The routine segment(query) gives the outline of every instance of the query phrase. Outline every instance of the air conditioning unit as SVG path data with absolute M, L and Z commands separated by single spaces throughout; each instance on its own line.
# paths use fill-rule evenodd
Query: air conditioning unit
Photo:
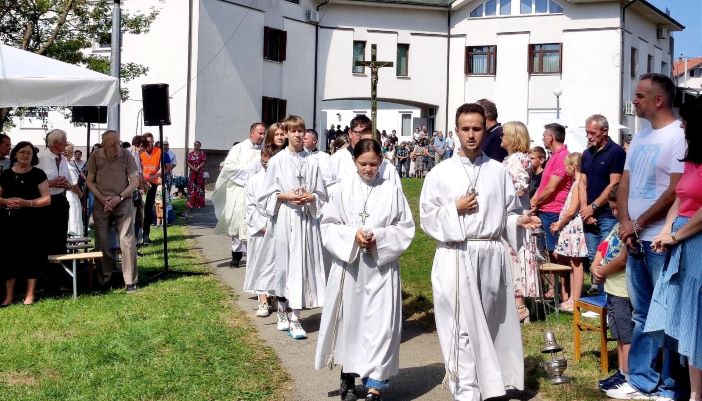
M 318 23 L 319 21 L 319 12 L 315 10 L 310 9 L 305 11 L 305 21 L 311 23 Z
M 634 105 L 632 101 L 625 101 L 623 109 L 625 115 L 629 115 L 631 116 L 635 115 L 635 109 Z
M 657 28 L 657 39 L 667 39 L 669 34 L 668 29 L 661 25 L 658 25 Z

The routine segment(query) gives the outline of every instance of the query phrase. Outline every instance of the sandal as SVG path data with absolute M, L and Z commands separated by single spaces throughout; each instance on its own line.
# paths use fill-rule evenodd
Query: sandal
M 519 321 L 526 324 L 530 323 L 530 312 L 526 305 L 518 305 L 517 308 Z
M 574 306 L 572 301 L 567 301 L 560 304 L 559 310 L 564 312 L 568 312 L 572 313 L 574 309 Z

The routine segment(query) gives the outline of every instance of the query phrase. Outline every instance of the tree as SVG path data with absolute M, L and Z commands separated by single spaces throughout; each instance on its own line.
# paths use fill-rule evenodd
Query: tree
M 112 0 L 0 0 L 0 41 L 6 44 L 65 62 L 83 66 L 108 75 L 110 71 L 110 57 L 87 52 L 95 43 L 108 45 L 111 41 L 111 26 Z M 122 12 L 122 33 L 137 34 L 147 33 L 159 12 L 153 8 L 148 13 Z M 121 63 L 121 80 L 126 82 L 146 73 L 148 68 L 137 63 Z M 12 109 L 0 109 L 0 127 L 10 122 L 13 114 Z M 126 99 L 129 93 L 123 89 L 121 98 Z

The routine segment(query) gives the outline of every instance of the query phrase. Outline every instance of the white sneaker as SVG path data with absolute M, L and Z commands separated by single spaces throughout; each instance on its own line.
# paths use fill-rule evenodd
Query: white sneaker
M 261 317 L 266 317 L 270 316 L 270 312 L 268 308 L 268 303 L 259 301 L 258 304 L 257 313 L 256 311 L 256 316 Z
M 656 396 L 653 398 L 657 401 L 676 401 L 672 398 L 662 396 Z
M 605 392 L 607 396 L 614 399 L 627 400 L 633 399 L 636 400 L 651 400 L 655 398 L 655 396 L 650 396 L 640 392 L 632 386 L 627 382 L 616 388 L 608 390 Z
M 288 318 L 287 313 L 285 312 L 278 311 L 277 314 L 277 330 L 280 331 L 288 331 L 290 327 L 290 322 Z
M 299 321 L 290 321 L 290 325 L 288 333 L 288 335 L 294 339 L 303 339 L 307 338 L 307 335 L 305 331 L 302 327 Z

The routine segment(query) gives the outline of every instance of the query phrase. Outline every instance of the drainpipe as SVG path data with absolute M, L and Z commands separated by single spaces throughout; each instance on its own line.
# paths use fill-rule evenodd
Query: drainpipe
M 185 126 L 184 145 L 184 158 L 186 161 L 184 164 L 184 176 L 189 177 L 189 167 L 187 161 L 189 147 L 190 135 L 191 100 L 192 88 L 192 57 L 193 45 L 192 41 L 193 33 L 193 0 L 189 0 L 188 29 L 187 69 L 186 96 Z
M 624 64 L 625 58 L 625 48 L 624 50 L 625 42 L 625 29 L 626 13 L 626 9 L 638 1 L 639 0 L 631 0 L 622 8 L 621 23 L 621 35 L 620 68 L 619 98 L 620 102 L 619 103 L 620 107 L 619 112 L 619 118 L 620 124 L 623 120 L 623 112 L 624 96 L 623 91 L 624 85 L 624 81 L 626 78 L 626 73 Z M 620 143 L 621 141 L 621 134 L 620 136 Z M 636 119 L 635 124 L 636 126 Z
M 450 51 L 451 29 L 451 5 L 449 3 L 447 13 L 447 56 L 446 60 L 447 64 L 446 71 L 446 91 L 445 114 L 445 129 L 444 131 L 445 135 L 448 135 L 449 129 L 449 101 L 450 79 Z
M 314 90 L 313 97 L 313 122 L 312 127 L 317 130 L 317 102 L 318 80 L 318 61 L 319 53 L 319 22 L 317 22 L 315 28 L 315 47 L 314 70 L 314 79 L 313 86 Z M 330 2 L 324 1 L 316 7 L 317 14 L 319 12 L 320 8 Z

